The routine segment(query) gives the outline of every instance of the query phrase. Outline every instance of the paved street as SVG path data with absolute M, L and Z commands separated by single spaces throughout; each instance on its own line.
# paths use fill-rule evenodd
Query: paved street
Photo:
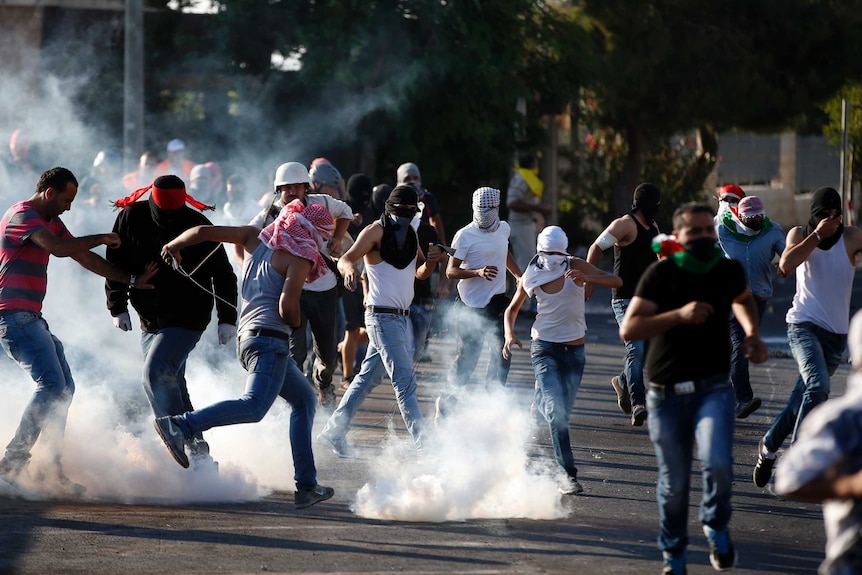
M 359 459 L 343 460 L 317 446 L 316 452 L 320 482 L 336 487 L 335 498 L 298 512 L 288 490 L 228 503 L 169 503 L 151 499 L 103 496 L 81 501 L 28 501 L 7 496 L 0 498 L 0 573 L 240 573 L 263 572 L 320 573 L 659 573 L 661 556 L 656 549 L 655 463 L 646 428 L 633 428 L 617 407 L 609 380 L 619 370 L 622 349 L 604 292 L 589 303 L 587 367 L 570 426 L 584 496 L 559 496 L 544 473 L 525 473 L 524 468 L 554 463 L 547 431 L 529 431 L 524 461 L 511 468 L 521 449 L 516 443 L 495 444 L 492 437 L 518 432 L 520 420 L 526 420 L 533 380 L 528 351 L 516 351 L 509 380 L 520 417 L 481 419 L 481 412 L 463 425 L 461 439 L 466 446 L 479 437 L 484 442 L 454 469 L 446 458 L 417 464 L 413 453 L 397 451 L 406 436 L 388 381 L 374 391 L 358 414 L 349 436 Z M 824 537 L 819 506 L 782 500 L 751 483 L 756 443 L 785 401 L 797 373 L 792 358 L 772 357 L 766 364 L 753 368 L 754 387 L 765 406 L 736 427 L 733 534 L 741 558 L 735 573 L 815 573 L 823 554 Z M 423 413 L 433 418 L 433 400 L 442 386 L 442 377 L 454 354 L 446 334 L 431 340 L 433 362 L 418 364 Z M 712 573 L 697 517 L 701 478 L 696 464 L 691 499 L 689 574 Z M 237 434 L 274 428 L 266 422 L 221 432 L 210 440 L 227 482 L 234 471 L 224 443 Z M 776 294 L 776 311 L 767 318 L 768 337 L 781 339 L 781 318 L 793 283 Z M 163 466 L 163 477 L 187 477 L 158 446 L 146 465 Z M 833 395 L 842 395 L 849 368 L 844 364 L 834 378 Z M 519 320 L 520 335 L 528 340 L 528 322 Z M 484 373 L 485 356 L 479 360 L 474 380 Z M 148 431 L 140 432 L 149 445 L 157 445 Z M 446 513 L 467 518 L 441 522 Z M 477 471 L 459 483 L 460 472 Z M 76 419 L 69 418 L 73 442 Z M 245 442 L 247 450 L 255 450 L 254 440 Z M 373 518 L 375 513 L 397 519 Z M 286 426 L 279 428 L 286 443 Z

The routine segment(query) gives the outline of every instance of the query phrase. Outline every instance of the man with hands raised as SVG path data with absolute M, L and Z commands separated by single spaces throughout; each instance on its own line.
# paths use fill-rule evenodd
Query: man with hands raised
M 753 477 L 756 486 L 763 487 L 770 481 L 778 450 L 788 436 L 794 441 L 800 424 L 810 411 L 829 397 L 830 378 L 840 363 L 847 341 L 852 282 L 855 274 L 855 257 L 862 249 L 862 230 L 856 227 L 844 226 L 841 217 L 841 196 L 834 188 L 822 187 L 813 194 L 808 225 L 794 227 L 788 232 L 786 246 L 779 262 L 779 271 L 786 276 L 796 270 L 796 291 L 791 306 L 786 315 L 789 345 L 799 367 L 799 376 L 787 404 L 760 442 Z

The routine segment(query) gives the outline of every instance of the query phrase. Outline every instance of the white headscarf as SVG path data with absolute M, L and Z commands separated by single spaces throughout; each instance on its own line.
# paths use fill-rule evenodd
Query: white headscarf
M 536 287 L 546 284 L 564 275 L 569 268 L 568 261 L 569 256 L 559 254 L 567 254 L 568 239 L 564 231 L 558 226 L 548 226 L 542 230 L 537 239 L 537 255 L 531 260 L 522 276 L 522 285 L 528 296 L 532 297 Z

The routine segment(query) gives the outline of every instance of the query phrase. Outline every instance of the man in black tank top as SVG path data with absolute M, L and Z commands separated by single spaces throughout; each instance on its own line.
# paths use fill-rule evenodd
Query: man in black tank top
M 632 210 L 614 221 L 603 231 L 589 248 L 587 261 L 595 266 L 599 266 L 602 252 L 613 245 L 614 251 L 614 274 L 623 279 L 623 286 L 613 290 L 611 303 L 616 320 L 620 323 L 633 296 L 639 280 L 648 266 L 658 259 L 652 249 L 652 240 L 659 232 L 654 220 L 660 204 L 660 192 L 654 184 L 642 183 L 634 191 Z M 625 341 L 625 362 L 621 374 L 612 378 L 611 383 L 617 394 L 619 406 L 623 413 L 631 415 L 632 426 L 641 426 L 647 416 L 643 375 L 644 358 L 646 353 L 646 341 Z M 588 283 L 585 295 L 586 299 L 591 298 L 593 286 Z

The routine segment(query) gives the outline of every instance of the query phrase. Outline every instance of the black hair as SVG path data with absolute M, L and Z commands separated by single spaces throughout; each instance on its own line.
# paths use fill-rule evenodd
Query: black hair
M 533 169 L 537 167 L 538 163 L 536 156 L 532 154 L 525 154 L 518 157 L 518 164 L 521 168 L 528 169 Z
M 164 175 L 155 179 L 153 183 L 154 186 L 161 189 L 185 189 L 185 185 L 182 179 L 175 175 Z
M 36 187 L 36 193 L 44 193 L 48 188 L 52 188 L 59 192 L 65 191 L 67 185 L 71 183 L 77 187 L 78 182 L 72 172 L 66 168 L 62 167 L 54 167 L 44 172 L 40 177 Z
M 715 214 L 711 207 L 708 205 L 696 202 L 689 202 L 679 206 L 674 212 L 672 219 L 673 223 L 673 229 L 677 230 L 681 228 L 683 217 L 688 214 L 707 213 L 713 218 Z

